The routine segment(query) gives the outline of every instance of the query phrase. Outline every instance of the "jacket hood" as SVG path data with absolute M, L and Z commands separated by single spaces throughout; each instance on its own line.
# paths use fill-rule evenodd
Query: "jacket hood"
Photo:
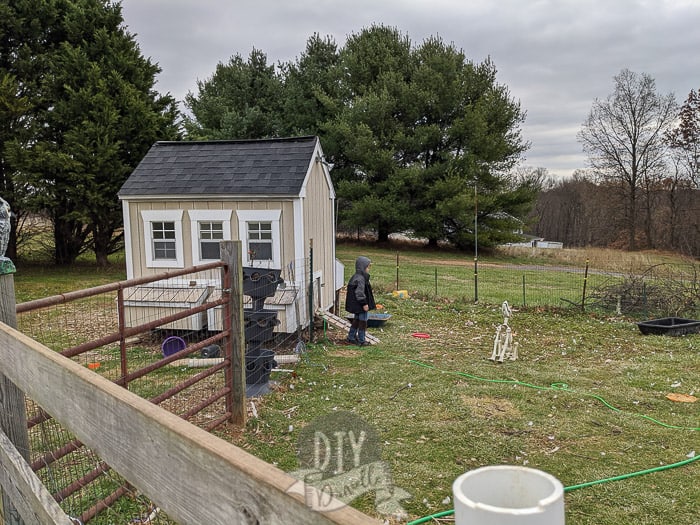
M 371 263 L 371 261 L 368 257 L 362 256 L 361 256 L 356 259 L 355 268 L 356 272 L 361 272 L 365 273 L 367 269 Z

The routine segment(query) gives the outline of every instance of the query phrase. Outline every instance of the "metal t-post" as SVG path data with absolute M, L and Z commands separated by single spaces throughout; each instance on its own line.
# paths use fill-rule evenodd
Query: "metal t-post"
M 309 244 L 309 285 L 308 292 L 309 314 L 309 343 L 313 343 L 313 332 L 314 310 L 313 287 L 313 239 L 310 239 Z

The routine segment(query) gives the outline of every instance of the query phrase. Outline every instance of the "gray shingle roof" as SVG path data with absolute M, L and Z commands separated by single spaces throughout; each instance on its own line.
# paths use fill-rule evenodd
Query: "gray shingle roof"
M 298 195 L 310 165 L 317 140 L 315 136 L 293 138 L 225 141 L 200 141 L 158 142 L 154 144 L 118 192 L 119 197 L 158 195 L 264 195 L 277 196 Z

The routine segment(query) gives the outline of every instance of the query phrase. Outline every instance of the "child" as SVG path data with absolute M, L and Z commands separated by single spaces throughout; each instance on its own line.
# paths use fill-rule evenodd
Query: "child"
M 364 346 L 368 345 L 366 338 L 367 321 L 369 316 L 369 311 L 375 309 L 376 305 L 370 282 L 369 268 L 371 264 L 370 258 L 361 256 L 357 258 L 355 266 L 355 273 L 350 279 L 347 286 L 346 301 L 345 307 L 347 311 L 354 314 L 347 337 L 347 342 L 353 344 Z

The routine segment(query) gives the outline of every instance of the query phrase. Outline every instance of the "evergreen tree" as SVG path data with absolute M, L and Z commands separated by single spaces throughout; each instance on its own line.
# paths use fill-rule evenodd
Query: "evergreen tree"
M 43 77 L 27 79 L 38 84 L 38 96 L 33 102 L 32 124 L 27 142 L 14 139 L 5 150 L 15 169 L 13 177 L 15 183 L 29 189 L 27 202 L 34 211 L 46 211 L 54 224 L 54 259 L 57 264 L 70 264 L 83 252 L 93 249 L 99 264 L 106 264 L 108 255 L 121 247 L 122 210 L 115 194 L 155 140 L 177 138 L 177 111 L 173 97 L 159 95 L 153 88 L 159 68 L 141 55 L 134 38 L 124 30 L 120 6 L 104 0 L 55 0 L 43 3 L 55 6 L 56 17 L 48 20 L 35 20 L 30 12 L 23 14 L 31 24 L 46 25 L 46 31 L 55 37 L 50 46 L 38 46 L 33 55 L 45 64 Z
M 197 81 L 198 94 L 188 93 L 185 100 L 185 104 L 195 118 L 186 118 L 185 127 L 189 138 L 217 140 L 224 139 L 249 139 L 275 137 L 279 134 L 282 107 L 281 98 L 281 83 L 274 65 L 268 65 L 266 56 L 261 50 L 253 49 L 246 62 L 239 54 L 232 57 L 227 64 L 219 63 L 212 77 L 204 81 Z
M 335 41 L 330 37 L 323 38 L 315 34 L 307 40 L 305 51 L 295 61 L 281 65 L 281 74 L 283 85 L 281 127 L 280 134 L 289 136 L 318 134 L 324 122 L 331 120 L 339 111 L 341 103 L 339 92 L 340 72 L 339 65 L 339 52 Z M 330 153 L 332 149 L 329 144 L 324 143 L 324 151 Z
M 512 184 L 515 179 L 507 176 L 528 146 L 521 138 L 518 126 L 525 119 L 519 105 L 511 100 L 506 88 L 496 83 L 496 69 L 490 61 L 475 65 L 467 60 L 462 52 L 432 36 L 414 51 L 416 70 L 410 83 L 417 114 L 411 134 L 410 151 L 404 156 L 421 168 L 421 174 L 412 186 L 413 230 L 417 235 L 428 238 L 431 244 L 436 245 L 438 240 L 446 239 L 461 247 L 472 247 L 474 243 L 475 188 L 483 194 L 479 208 L 479 222 L 483 222 L 480 242 L 483 246 L 512 239 L 534 198 L 524 184 Z
M 413 117 L 408 109 L 409 83 L 412 65 L 410 39 L 394 28 L 375 25 L 349 37 L 341 53 L 339 68 L 343 73 L 340 82 L 340 95 L 343 106 L 337 117 L 323 126 L 323 134 L 335 147 L 331 154 L 332 162 L 337 165 L 332 172 L 340 202 L 340 220 L 347 225 L 359 228 L 374 228 L 380 241 L 386 241 L 390 233 L 404 230 L 408 227 L 411 210 L 408 196 L 411 190 L 406 165 L 402 161 L 402 146 Z
M 17 241 L 21 234 L 21 226 L 30 211 L 27 198 L 31 189 L 24 186 L 15 179 L 17 169 L 12 160 L 10 151 L 16 147 L 29 144 L 33 139 L 33 132 L 42 126 L 38 114 L 46 108 L 46 102 L 42 97 L 42 80 L 49 74 L 48 51 L 54 49 L 62 37 L 56 22 L 59 16 L 59 9 L 56 3 L 39 0 L 1 0 L 0 5 L 0 194 L 10 205 L 14 214 L 11 235 L 6 255 L 13 259 L 17 257 Z
M 496 69 L 490 61 L 476 65 L 466 60 L 463 52 L 433 36 L 414 49 L 409 38 L 394 27 L 374 25 L 349 36 L 340 51 L 331 39 L 312 35 L 298 60 L 281 66 L 279 75 L 267 64 L 261 51 L 254 50 L 246 63 L 238 55 L 227 65 L 219 64 L 211 79 L 198 83 L 199 95 L 188 94 L 187 103 L 194 116 L 187 126 L 190 138 L 248 138 L 315 133 L 321 137 L 327 160 L 335 166 L 331 173 L 338 197 L 340 222 L 346 227 L 376 230 L 379 241 L 386 241 L 391 233 L 407 230 L 428 238 L 432 244 L 446 239 L 463 248 L 474 245 L 473 211 L 475 185 L 483 193 L 479 218 L 485 225 L 484 244 L 512 239 L 535 200 L 531 187 L 507 175 L 529 145 L 521 139 L 519 127 L 525 115 L 504 86 L 496 84 Z

